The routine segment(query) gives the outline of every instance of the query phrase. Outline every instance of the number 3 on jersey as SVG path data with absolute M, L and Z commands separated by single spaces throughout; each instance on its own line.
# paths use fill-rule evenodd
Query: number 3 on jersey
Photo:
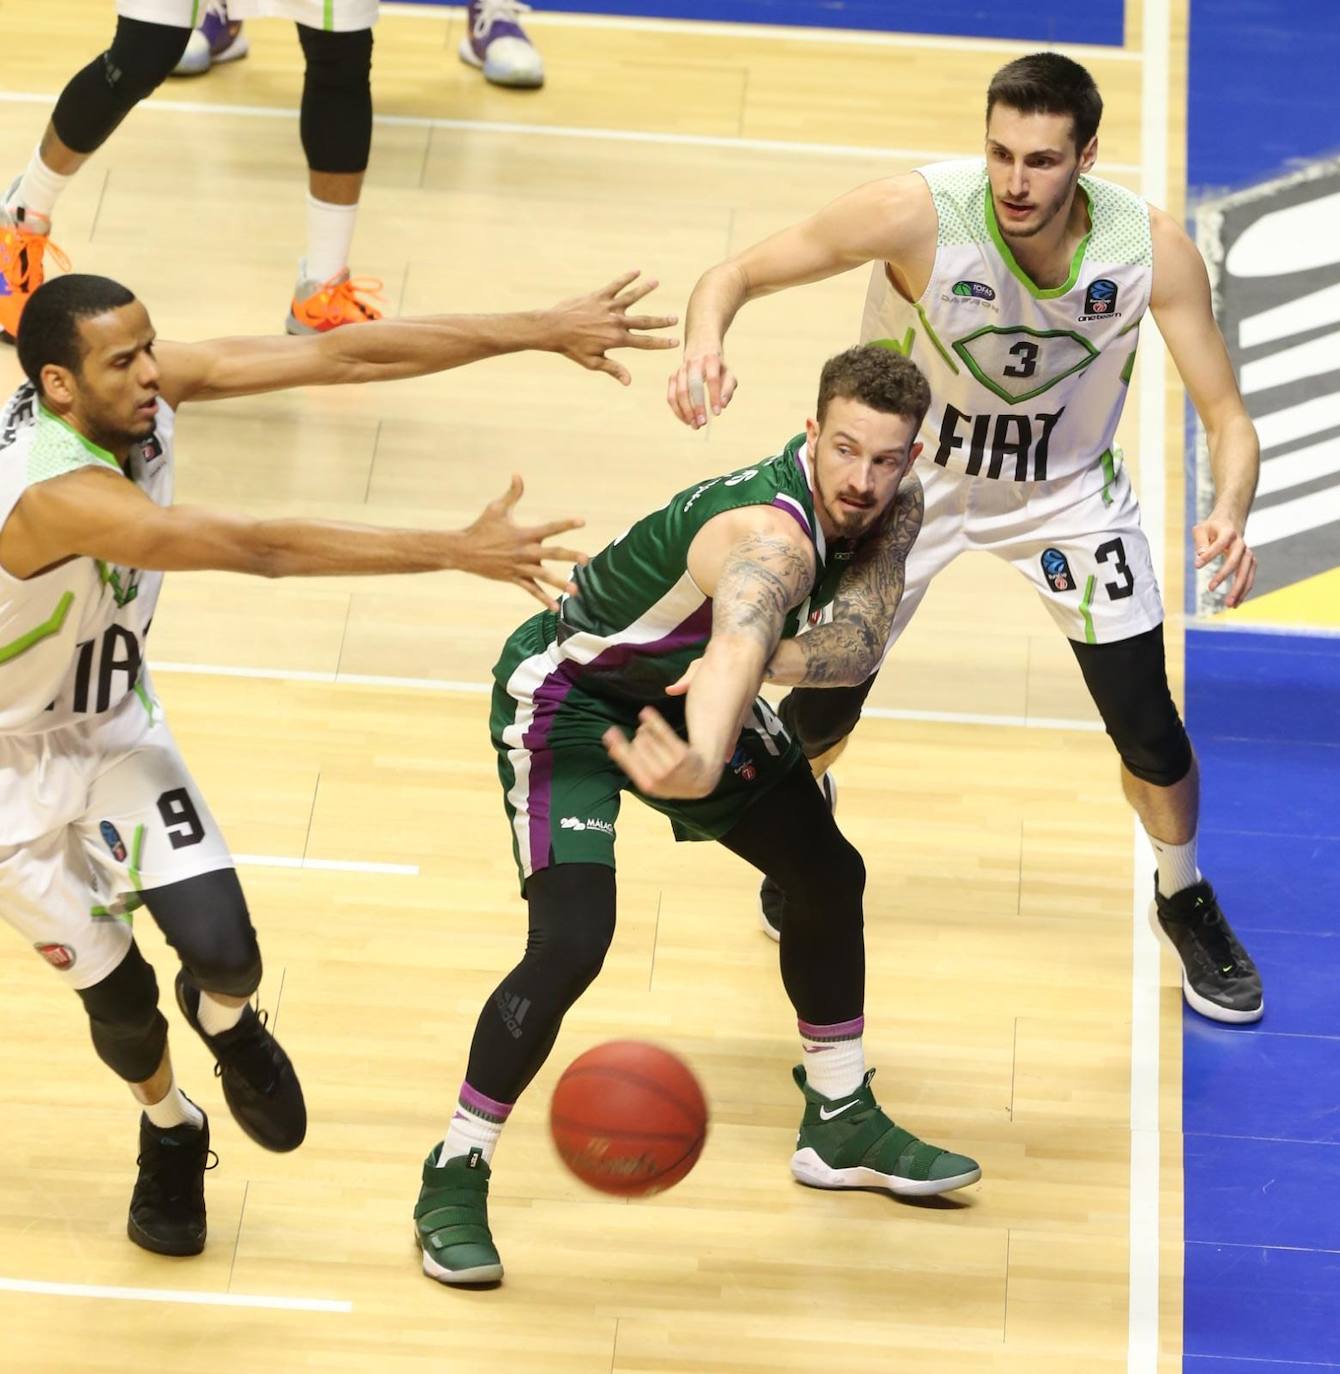
M 1095 558 L 1101 565 L 1112 561 L 1112 569 L 1120 580 L 1115 582 L 1105 582 L 1105 589 L 1110 600 L 1119 600 L 1132 596 L 1134 587 L 1134 576 L 1126 561 L 1126 552 L 1121 538 L 1114 538 L 1099 545 L 1095 551 Z

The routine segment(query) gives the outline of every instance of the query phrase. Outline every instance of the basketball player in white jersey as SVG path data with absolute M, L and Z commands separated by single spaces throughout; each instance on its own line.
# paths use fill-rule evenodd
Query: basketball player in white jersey
M 543 348 L 629 381 L 606 349 L 672 347 L 677 341 L 646 334 L 672 321 L 626 313 L 655 283 L 633 284 L 636 273 L 550 310 L 513 315 L 427 318 L 380 323 L 322 338 L 229 339 L 193 344 L 158 342 L 144 306 L 124 287 L 103 277 L 69 274 L 45 284 L 31 298 L 18 351 L 27 377 L 0 417 L 0 912 L 86 1004 L 96 1051 L 142 1105 L 139 1171 L 127 1226 L 132 1241 L 162 1254 L 197 1254 L 206 1241 L 203 1178 L 210 1143 L 204 1114 L 175 1085 L 154 975 L 132 938 L 131 913 L 143 904 L 182 960 L 175 991 L 180 1011 L 218 1059 L 225 1099 L 244 1130 L 266 1149 L 292 1150 L 306 1134 L 304 1099 L 291 1063 L 248 1002 L 262 976 L 259 948 L 225 840 L 172 740 L 146 668 L 145 643 L 164 570 L 212 568 L 270 576 L 409 572 L 452 568 L 518 584 L 547 607 L 556 604 L 543 585 L 567 587 L 542 560 L 582 561 L 581 554 L 544 542 L 581 524 L 567 519 L 524 529 L 511 522 L 521 479 L 462 531 L 384 529 L 303 519 L 264 520 L 171 504 L 175 410 L 183 403 L 303 386 L 421 376 L 508 352 Z
M 307 236 L 285 325 L 289 333 L 321 332 L 381 316 L 374 298 L 381 283 L 350 276 L 348 262 L 372 134 L 371 62 L 379 0 L 231 0 L 228 11 L 235 20 L 265 14 L 294 20 L 306 70 L 300 109 L 300 136 L 308 165 Z M 69 267 L 64 254 L 50 242 L 54 206 L 72 178 L 132 110 L 172 72 L 206 11 L 205 0 L 116 0 L 116 29 L 111 44 L 67 82 L 26 168 L 11 182 L 0 204 L 0 338 L 16 339 L 27 299 L 45 279 L 47 250 L 58 265 Z
M 842 670 L 828 648 L 806 683 L 787 698 L 782 713 L 821 776 L 854 726 L 877 669 L 941 569 L 966 548 L 991 550 L 1030 579 L 1071 646 L 1121 760 L 1122 789 L 1152 840 L 1158 868 L 1152 919 L 1182 959 L 1184 996 L 1197 1011 L 1216 1020 L 1245 1023 L 1263 1015 L 1261 980 L 1196 865 L 1199 771 L 1166 681 L 1161 600 L 1136 500 L 1114 439 L 1133 366 L 1140 319 L 1151 308 L 1207 433 L 1216 488 L 1214 510 L 1192 532 L 1197 567 L 1219 561 L 1210 587 L 1227 585 L 1227 605 L 1236 606 L 1251 592 L 1256 559 L 1242 537 L 1258 477 L 1260 449 L 1213 316 L 1206 268 L 1193 244 L 1172 217 L 1093 175 L 1102 100 L 1087 70 L 1056 53 L 1038 53 L 999 70 L 988 89 L 985 158 L 937 164 L 866 185 L 703 274 L 689 302 L 683 366 L 669 379 L 668 400 L 678 418 L 697 429 L 728 406 L 737 384 L 723 356 L 723 337 L 741 306 L 757 296 L 873 263 L 860 337 L 912 357 L 929 378 L 933 400 L 922 429 L 926 520 L 908 559 L 906 592 L 891 624 L 872 623 Z M 785 893 L 764 885 L 765 929 L 783 920 Z

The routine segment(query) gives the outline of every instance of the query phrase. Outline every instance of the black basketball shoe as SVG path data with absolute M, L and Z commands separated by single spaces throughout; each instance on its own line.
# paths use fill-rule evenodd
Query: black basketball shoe
M 1150 922 L 1181 960 L 1184 998 L 1200 1014 L 1221 1022 L 1244 1023 L 1259 1020 L 1263 1014 L 1262 982 L 1256 967 L 1234 933 L 1208 882 L 1200 881 L 1166 898 L 1158 891 L 1157 880 Z
M 785 894 L 780 886 L 772 878 L 765 876 L 760 886 L 759 897 L 760 926 L 765 934 L 774 941 L 780 941 L 785 903 Z M 829 771 L 824 773 L 818 781 L 831 813 L 836 814 L 837 788 L 833 774 Z
M 181 970 L 175 984 L 177 1002 L 184 1016 L 217 1059 L 215 1074 L 220 1077 L 225 1099 L 241 1129 L 260 1146 L 281 1153 L 298 1148 L 305 1136 L 307 1120 L 303 1093 L 290 1059 L 266 1027 L 267 1016 L 247 1005 L 237 1026 L 213 1036 L 202 1030 L 198 1018 L 200 991 Z
M 206 1212 L 204 1196 L 204 1173 L 217 1165 L 218 1159 L 209 1148 L 208 1119 L 199 1128 L 186 1124 L 170 1128 L 158 1128 L 143 1113 L 140 1120 L 139 1172 L 130 1203 L 127 1230 L 130 1239 L 143 1248 L 162 1255 L 187 1256 L 202 1252 L 206 1237 Z

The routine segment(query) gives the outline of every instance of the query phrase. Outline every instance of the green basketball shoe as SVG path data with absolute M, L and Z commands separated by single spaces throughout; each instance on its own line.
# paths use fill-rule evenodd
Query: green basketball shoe
M 478 1148 L 436 1166 L 440 1145 L 434 1147 L 423 1166 L 421 1191 L 415 1210 L 415 1239 L 422 1252 L 422 1271 L 428 1276 L 445 1284 L 480 1284 L 498 1282 L 503 1276 L 503 1267 L 488 1226 L 487 1209 L 490 1169 Z
M 932 1196 L 967 1186 L 979 1180 L 982 1170 L 974 1160 L 927 1144 L 894 1123 L 877 1104 L 870 1086 L 875 1070 L 868 1070 L 858 1091 L 840 1099 L 827 1099 L 808 1086 L 804 1066 L 794 1067 L 792 1076 L 805 1097 L 806 1106 L 791 1163 L 792 1175 L 806 1185 L 825 1188 L 883 1188 L 902 1196 Z

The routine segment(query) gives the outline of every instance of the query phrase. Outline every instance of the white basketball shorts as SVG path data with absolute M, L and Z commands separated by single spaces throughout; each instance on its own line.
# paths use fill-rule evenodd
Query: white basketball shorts
M 146 681 L 144 697 L 130 692 L 109 714 L 37 735 L 0 735 L 0 913 L 76 990 L 101 982 L 122 960 L 130 943 L 132 913 L 141 902 L 139 892 L 232 866 L 231 856 L 216 822 L 189 773 Z
M 926 505 L 922 529 L 908 557 L 905 587 L 885 655 L 913 616 L 933 578 L 962 552 L 986 551 L 1010 563 L 1031 582 L 1061 632 L 1078 643 L 1105 643 L 1132 637 L 1163 623 L 1164 613 L 1148 544 L 1139 522 L 1139 507 L 1120 456 L 1107 469 L 1099 465 L 1057 480 L 1033 482 L 995 480 L 949 472 L 923 457 L 913 466 L 925 489 Z

